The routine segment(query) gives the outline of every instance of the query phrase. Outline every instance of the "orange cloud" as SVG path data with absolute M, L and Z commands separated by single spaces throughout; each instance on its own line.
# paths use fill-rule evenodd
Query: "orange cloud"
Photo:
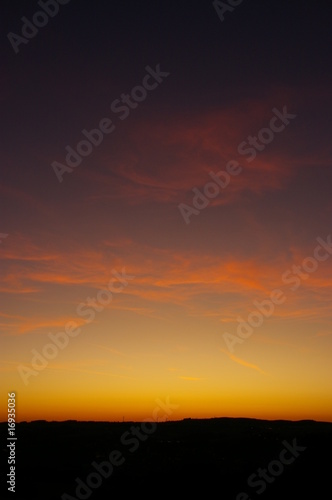
M 229 358 L 233 361 L 241 365 L 259 372 L 260 373 L 264 375 L 269 375 L 259 367 L 256 365 L 248 362 L 234 355 L 223 349 L 219 349 L 222 351 L 220 352 L 226 353 Z
M 265 240 L 262 244 L 262 250 L 253 256 L 219 254 L 211 249 L 211 253 L 155 247 L 128 239 L 110 242 L 106 240 L 97 250 L 72 245 L 69 249 L 61 249 L 61 243 L 51 249 L 32 244 L 29 240 L 13 235 L 7 254 L 2 255 L 3 268 L 1 278 L 3 291 L 10 292 L 17 299 L 16 310 L 21 296 L 31 295 L 32 310 L 39 303 L 50 308 L 55 296 L 57 302 L 70 308 L 66 315 L 54 320 L 54 312 L 41 316 L 7 312 L 7 316 L 3 316 L 2 326 L 18 334 L 50 327 L 62 327 L 75 314 L 76 308 L 87 296 L 95 297 L 100 289 L 105 288 L 112 277 L 112 270 L 125 268 L 127 273 L 135 276 L 126 289 L 107 305 L 104 309 L 117 309 L 161 320 L 164 316 L 159 307 L 169 304 L 185 307 L 189 314 L 215 318 L 230 323 L 239 315 L 253 310 L 253 300 L 264 301 L 275 288 L 282 288 L 287 299 L 282 306 L 275 306 L 275 317 L 303 317 L 312 318 L 318 314 L 324 318 L 329 314 L 328 299 L 332 286 L 332 268 L 329 261 L 321 263 L 316 272 L 302 282 L 298 293 L 290 290 L 282 280 L 283 273 L 295 263 L 300 263 L 307 255 L 303 249 L 277 255 L 271 264 L 271 258 L 266 259 Z M 223 306 L 224 298 L 227 294 L 233 298 L 227 302 L 227 307 Z M 67 299 L 62 299 L 63 290 L 68 290 Z M 315 294 L 316 300 L 310 302 L 310 295 Z

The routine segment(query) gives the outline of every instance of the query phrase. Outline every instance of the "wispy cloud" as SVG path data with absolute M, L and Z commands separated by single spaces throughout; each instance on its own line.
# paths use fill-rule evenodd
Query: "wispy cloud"
M 121 238 L 112 242 L 104 241 L 97 247 L 92 248 L 73 243 L 65 248 L 55 242 L 42 245 L 33 242 L 28 238 L 13 235 L 0 256 L 2 263 L 0 292 L 6 292 L 16 300 L 15 309 L 21 316 L 2 317 L 1 327 L 18 334 L 50 327 L 62 327 L 75 312 L 76 308 L 87 296 L 96 297 L 99 290 L 106 287 L 113 269 L 126 268 L 126 272 L 135 276 L 135 282 L 115 300 L 105 305 L 105 309 L 112 309 L 160 320 L 165 320 L 165 309 L 169 306 L 183 307 L 189 315 L 217 319 L 225 323 L 235 322 L 239 309 L 244 316 L 254 309 L 253 299 L 260 301 L 266 299 L 274 288 L 283 288 L 287 296 L 285 304 L 275 308 L 274 318 L 293 318 L 306 317 L 309 321 L 317 316 L 329 317 L 328 297 L 332 288 L 332 268 L 327 261 L 307 280 L 302 281 L 300 293 L 291 292 L 282 281 L 282 274 L 294 264 L 299 263 L 308 255 L 308 249 L 292 248 L 291 252 L 280 252 L 273 256 L 273 267 L 266 255 L 268 249 L 263 241 L 253 256 L 248 256 L 239 251 L 236 255 L 224 252 L 222 256 L 212 248 L 208 253 L 196 250 L 157 247 L 144 242 Z M 31 312 L 41 304 L 44 316 L 22 318 L 21 310 L 26 312 L 25 297 L 33 298 Z M 67 307 L 67 318 L 54 318 L 54 297 L 57 293 L 57 303 Z M 318 300 L 312 300 L 313 293 Z M 223 306 L 226 298 L 227 308 Z
M 268 375 L 268 373 L 263 370 L 258 366 L 254 364 L 248 362 L 236 356 L 221 348 L 220 347 L 220 351 L 224 353 L 233 361 L 245 367 L 255 370 L 264 375 Z

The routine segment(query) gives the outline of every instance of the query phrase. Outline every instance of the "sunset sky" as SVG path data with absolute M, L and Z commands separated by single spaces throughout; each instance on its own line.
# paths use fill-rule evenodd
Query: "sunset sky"
M 18 420 L 139 420 L 152 418 L 157 400 L 170 401 L 174 408 L 167 418 L 248 417 L 274 419 L 311 419 L 332 421 L 332 293 L 331 46 L 330 6 L 301 2 L 245 0 L 221 19 L 212 1 L 79 2 L 74 0 L 59 6 L 59 10 L 35 35 L 14 47 L 7 33 L 22 36 L 23 16 L 30 20 L 41 7 L 34 1 L 3 2 L 2 9 L 1 137 L 0 242 L 1 421 L 7 419 L 7 392 L 16 392 Z M 276 289 L 280 300 L 246 339 L 238 337 L 239 319 L 259 318 L 257 305 L 269 299 Z M 213 197 L 193 201 L 195 194 L 211 191 L 212 173 L 225 172 L 227 167 L 235 172 Z M 62 348 L 52 347 L 44 368 L 32 366 L 34 356 L 53 343 L 52 336 L 68 343 Z M 83 144 L 81 161 L 70 152 L 102 123 L 105 131 L 90 136 L 98 145 Z M 225 338 L 239 338 L 231 350 Z M 267 141 L 252 145 L 258 135 Z M 192 211 L 185 221 L 183 206 Z M 67 168 L 59 174 L 59 163 Z

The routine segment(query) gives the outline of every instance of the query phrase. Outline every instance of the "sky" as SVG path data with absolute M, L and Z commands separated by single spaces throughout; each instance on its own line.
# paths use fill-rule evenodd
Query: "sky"
M 16 392 L 17 420 L 153 420 L 155 407 L 163 401 L 164 419 L 227 417 L 332 421 L 332 325 L 331 122 L 330 5 L 311 2 L 261 1 L 224 2 L 200 1 L 136 2 L 40 1 L 2 2 L 1 52 L 4 69 L 1 74 L 0 288 L 1 398 L 0 420 L 7 420 L 7 393 Z

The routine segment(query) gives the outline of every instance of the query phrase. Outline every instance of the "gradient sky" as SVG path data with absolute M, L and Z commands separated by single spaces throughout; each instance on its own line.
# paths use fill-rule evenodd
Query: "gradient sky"
M 313 2 L 244 1 L 221 21 L 211 1 L 132 2 L 92 2 L 72 0 L 15 53 L 6 33 L 22 34 L 23 15 L 30 20 L 40 7 L 32 1 L 3 2 L 1 100 L 2 130 L 0 204 L 1 212 L 0 243 L 1 420 L 6 420 L 7 392 L 16 391 L 18 420 L 131 420 L 151 418 L 158 398 L 178 406 L 169 418 L 236 416 L 275 419 L 312 419 L 332 421 L 332 309 L 332 255 L 316 264 L 305 261 L 318 269 L 299 277 L 296 290 L 284 275 L 313 255 L 319 239 L 327 240 L 332 233 L 331 168 L 331 7 Z M 103 118 L 111 119 L 115 129 L 60 182 L 51 166 L 54 161 L 65 164 L 66 146 L 74 148 L 85 138 L 81 131 L 95 129 Z M 239 163 L 242 171 L 186 225 L 178 205 L 192 206 L 195 187 L 202 192 L 212 172 L 224 170 L 231 159 Z M 284 299 L 253 333 L 230 353 L 223 334 L 237 335 L 238 317 L 245 319 L 275 289 L 282 290 Z M 69 321 L 74 321 L 82 330 L 25 384 L 17 366 L 32 368 L 33 349 L 41 353 L 53 333 L 63 332 Z M 296 116 L 252 161 L 238 150 L 239 145 L 268 126 L 275 110 L 284 109 Z M 142 83 L 148 68 L 157 68 L 170 74 L 124 118 L 110 109 L 113 102 Z M 123 269 L 133 279 L 89 320 L 76 312 L 80 305 L 93 298 Z

